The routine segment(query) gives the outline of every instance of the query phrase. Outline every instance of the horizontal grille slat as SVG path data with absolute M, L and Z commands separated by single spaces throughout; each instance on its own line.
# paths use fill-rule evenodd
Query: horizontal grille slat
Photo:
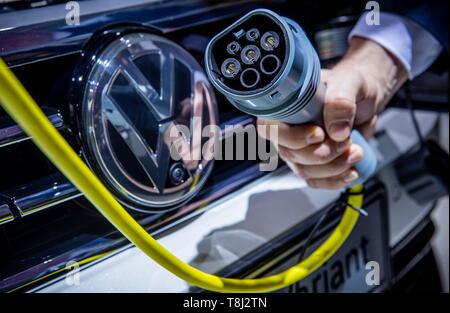
M 0 200 L 0 225 L 1 225 L 8 222 L 13 220 L 14 218 L 12 213 L 10 210 L 8 205 Z
M 81 196 L 81 194 L 72 183 L 67 180 L 62 174 L 56 172 L 56 174 L 40 179 L 34 181 L 28 184 L 15 188 L 10 189 L 2 192 L 3 195 L 14 208 L 18 210 L 19 214 L 23 217 L 50 207 Z
M 31 138 L 21 129 L 21 127 L 12 121 L 10 117 L 5 116 L 0 119 L 0 148 L 13 144 L 15 144 Z M 62 116 L 58 110 L 53 108 L 44 107 L 43 111 L 46 115 L 52 124 L 57 128 L 61 128 L 64 126 L 64 122 Z

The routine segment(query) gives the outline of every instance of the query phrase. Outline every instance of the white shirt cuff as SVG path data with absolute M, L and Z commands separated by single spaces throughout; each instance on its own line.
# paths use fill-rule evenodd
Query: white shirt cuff
M 384 12 L 380 12 L 380 25 L 369 25 L 366 21 L 366 13 L 362 15 L 349 35 L 349 40 L 355 36 L 366 38 L 376 42 L 382 46 L 396 57 L 402 64 L 405 68 L 410 79 L 412 79 L 422 73 L 431 65 L 441 52 L 442 48 L 438 41 L 427 31 L 412 21 L 401 16 Z

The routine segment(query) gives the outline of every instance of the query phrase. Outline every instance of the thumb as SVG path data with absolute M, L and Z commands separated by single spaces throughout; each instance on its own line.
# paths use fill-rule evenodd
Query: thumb
M 346 140 L 350 135 L 355 117 L 356 113 L 356 104 L 358 97 L 363 87 L 363 79 L 357 74 L 351 71 L 351 69 L 343 70 L 342 69 L 333 71 L 327 73 L 325 82 L 327 87 L 323 112 L 325 128 L 331 139 L 338 142 Z

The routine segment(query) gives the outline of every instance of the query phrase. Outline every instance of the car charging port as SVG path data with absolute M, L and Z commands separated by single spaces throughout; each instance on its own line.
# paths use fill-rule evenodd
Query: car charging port
M 253 45 L 249 45 L 245 47 L 244 47 L 241 53 L 241 58 L 242 62 L 248 65 L 252 65 L 256 63 L 257 63 L 261 56 L 261 54 L 260 50 L 257 46 Z
M 271 55 L 267 55 L 261 59 L 260 66 L 261 72 L 267 75 L 272 75 L 276 73 L 280 67 L 281 62 L 280 62 L 279 58 L 274 55 L 270 54 Z
M 233 79 L 237 77 L 241 70 L 241 64 L 237 59 L 233 58 L 227 58 L 222 64 L 221 68 L 221 72 L 223 76 L 229 79 Z
M 261 39 L 261 47 L 266 51 L 274 51 L 278 47 L 280 43 L 280 39 L 277 33 L 272 31 L 267 31 L 269 32 L 264 33 Z
M 230 42 L 227 46 L 227 52 L 231 55 L 237 55 L 241 49 L 241 47 L 238 42 L 234 41 L 232 42 Z
M 246 37 L 249 41 L 253 42 L 257 41 L 260 35 L 259 29 L 253 28 L 246 32 Z
M 241 85 L 248 89 L 255 87 L 260 81 L 260 75 L 258 71 L 256 69 L 252 68 L 248 68 L 242 72 L 240 79 Z
M 254 94 L 267 88 L 276 81 L 283 71 L 286 66 L 286 61 L 289 57 L 289 53 L 286 27 L 276 18 L 262 11 L 249 15 L 237 22 L 217 36 L 210 44 L 206 51 L 207 61 L 210 66 L 210 70 L 215 75 L 213 79 L 230 93 Z

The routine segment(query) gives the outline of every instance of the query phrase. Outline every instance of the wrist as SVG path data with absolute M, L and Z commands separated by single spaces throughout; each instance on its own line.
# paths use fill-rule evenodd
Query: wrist
M 356 36 L 351 39 L 348 51 L 339 64 L 358 72 L 364 80 L 366 80 L 368 86 L 376 86 L 377 90 L 377 101 L 384 106 L 395 93 L 408 78 L 406 69 L 400 61 L 393 55 L 376 42 Z

